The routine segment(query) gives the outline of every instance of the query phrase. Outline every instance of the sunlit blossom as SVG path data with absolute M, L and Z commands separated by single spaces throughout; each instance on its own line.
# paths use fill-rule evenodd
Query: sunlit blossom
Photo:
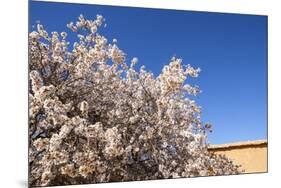
M 66 32 L 59 33 L 51 32 L 50 36 L 41 23 L 37 23 L 37 31 L 32 31 L 29 35 L 29 54 L 30 82 L 29 93 L 30 103 L 29 107 L 30 165 L 30 185 L 37 186 L 104 182 L 117 181 L 127 181 L 166 178 L 190 177 L 197 176 L 235 174 L 239 173 L 237 166 L 224 156 L 218 156 L 208 152 L 207 136 L 206 131 L 211 130 L 209 123 L 204 126 L 201 120 L 201 107 L 197 105 L 195 101 L 190 99 L 190 95 L 197 95 L 201 92 L 198 86 L 193 86 L 187 83 L 189 77 L 198 77 L 200 70 L 189 65 L 185 66 L 180 58 L 172 57 L 163 68 L 161 73 L 156 77 L 142 65 L 139 71 L 135 69 L 138 59 L 132 58 L 129 66 L 127 65 L 126 54 L 117 46 L 117 40 L 113 39 L 112 43 L 99 33 L 99 28 L 106 23 L 103 16 L 97 15 L 96 20 L 88 20 L 81 14 L 76 22 L 71 22 L 66 26 L 79 37 L 73 45 L 73 49 L 69 51 Z M 42 38 L 48 40 L 42 42 Z

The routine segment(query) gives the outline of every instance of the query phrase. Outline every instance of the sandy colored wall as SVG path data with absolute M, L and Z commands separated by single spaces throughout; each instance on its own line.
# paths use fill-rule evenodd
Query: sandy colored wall
M 245 169 L 244 173 L 246 173 L 267 172 L 267 142 L 265 141 L 254 141 L 250 142 L 245 142 L 229 144 L 219 145 L 213 145 L 209 148 L 209 152 L 210 150 L 216 154 L 223 154 L 227 156 L 228 158 L 232 159 L 234 163 L 242 165 L 241 169 Z

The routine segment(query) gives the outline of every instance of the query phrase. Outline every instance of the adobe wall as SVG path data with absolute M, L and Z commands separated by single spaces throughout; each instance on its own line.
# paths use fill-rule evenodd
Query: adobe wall
M 263 140 L 262 140 L 257 141 L 243 142 L 228 144 L 216 145 L 211 145 L 208 150 L 215 153 L 216 154 L 221 154 L 225 155 L 232 160 L 235 164 L 239 164 L 243 166 L 240 168 L 245 170 L 244 173 L 246 173 L 267 172 L 267 141 Z

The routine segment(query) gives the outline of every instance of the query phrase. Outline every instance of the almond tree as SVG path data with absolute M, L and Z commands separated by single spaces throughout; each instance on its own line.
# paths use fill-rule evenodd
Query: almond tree
M 239 167 L 223 156 L 217 156 L 207 151 L 206 132 L 210 128 L 210 124 L 204 125 L 201 120 L 201 109 L 190 96 L 200 94 L 199 87 L 186 84 L 186 79 L 190 77 L 198 77 L 200 69 L 195 69 L 189 65 L 183 65 L 181 59 L 172 57 L 169 64 L 164 67 L 160 75 L 156 77 L 143 66 L 138 70 L 134 69 L 138 58 L 133 58 L 130 63 L 126 63 L 126 54 L 118 48 L 116 39 L 111 43 L 97 31 L 104 25 L 104 18 L 98 14 L 95 20 L 87 20 L 81 15 L 76 23 L 70 23 L 66 26 L 78 35 L 78 39 L 70 50 L 66 32 L 49 34 L 41 24 L 37 24 L 37 30 L 29 33 L 29 67 L 30 71 L 29 106 L 29 147 L 30 185 L 35 186 L 60 185 L 119 181 L 149 180 L 156 179 L 217 175 L 237 174 Z

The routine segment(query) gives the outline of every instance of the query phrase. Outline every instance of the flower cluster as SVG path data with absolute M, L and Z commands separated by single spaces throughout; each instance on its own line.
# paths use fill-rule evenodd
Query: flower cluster
M 210 126 L 202 126 L 201 115 L 201 108 L 188 96 L 200 94 L 200 87 L 188 85 L 186 80 L 190 77 L 197 77 L 201 69 L 194 69 L 190 65 L 184 66 L 181 59 L 173 57 L 163 69 L 161 74 L 156 77 L 142 66 L 139 71 L 134 68 L 139 59 L 133 58 L 130 65 L 126 65 L 126 55 L 117 45 L 116 39 L 111 43 L 99 33 L 99 28 L 104 25 L 104 18 L 98 14 L 95 20 L 87 20 L 81 15 L 75 24 L 71 22 L 67 26 L 77 35 L 78 40 L 70 51 L 66 32 L 53 32 L 49 34 L 40 23 L 36 30 L 29 34 L 29 66 L 30 70 L 29 105 L 29 130 L 30 142 L 29 146 L 30 182 L 31 186 L 61 185 L 72 184 L 155 179 L 215 175 L 234 174 L 239 173 L 238 166 L 223 156 L 214 155 L 208 152 L 207 147 L 206 131 Z

